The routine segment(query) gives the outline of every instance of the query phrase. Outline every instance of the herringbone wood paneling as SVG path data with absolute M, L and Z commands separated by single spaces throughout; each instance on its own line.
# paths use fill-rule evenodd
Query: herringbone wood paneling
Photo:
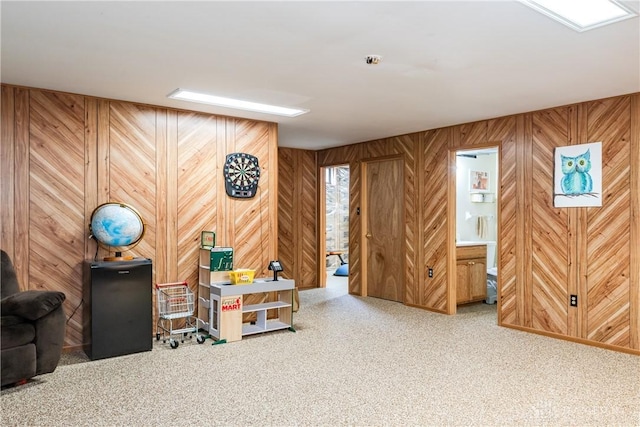
M 453 127 L 453 136 L 449 146 L 452 148 L 458 148 L 462 146 L 467 146 L 481 144 L 486 144 L 488 140 L 487 135 L 487 129 L 488 121 L 481 121 L 461 125 Z
M 491 141 L 500 141 L 499 175 L 500 179 L 498 223 L 498 269 L 499 273 L 498 280 L 498 289 L 499 293 L 498 304 L 498 315 L 500 324 L 510 324 L 517 325 L 516 298 L 516 259 L 515 255 L 516 237 L 516 194 L 517 190 L 516 181 L 516 118 L 513 116 L 489 121 L 487 139 Z
M 194 267 L 198 265 L 201 231 L 216 231 L 216 218 L 218 214 L 217 193 L 220 187 L 219 180 L 222 172 L 218 163 L 224 162 L 224 158 L 218 159 L 217 118 L 206 114 L 179 112 L 177 119 L 177 182 L 168 184 L 172 186 L 166 191 L 177 193 L 178 263 L 178 276 L 167 278 L 168 282 L 186 280 L 192 289 L 197 290 L 198 272 Z
M 362 248 L 361 242 L 362 224 L 360 213 L 360 206 L 362 198 L 362 171 L 360 165 L 360 159 L 362 158 L 363 144 L 354 145 L 348 146 L 345 153 L 345 160 L 349 161 L 350 171 L 350 200 L 349 213 L 350 217 L 349 232 L 349 292 L 353 294 L 362 294 L 362 256 L 361 252 Z
M 532 114 L 527 114 L 516 117 L 517 122 L 516 131 L 518 143 L 516 147 L 516 234 L 519 238 L 516 239 L 516 278 L 518 285 L 516 289 L 517 294 L 516 305 L 517 317 L 521 326 L 531 327 L 532 323 L 532 265 L 532 214 L 533 198 L 531 187 L 533 165 L 532 142 L 533 137 Z
M 404 279 L 405 289 L 404 302 L 414 301 L 419 293 L 418 279 L 417 256 L 419 241 L 418 224 L 420 209 L 419 205 L 418 189 L 416 185 L 416 154 L 417 141 L 419 138 L 419 134 L 410 134 L 408 135 L 394 137 L 393 139 L 398 151 L 403 154 L 404 164 L 404 169 L 403 173 L 404 179 L 404 217 L 405 221 L 404 232 L 405 237 L 404 258 Z
M 426 281 L 420 292 L 420 300 L 419 305 L 433 310 L 445 312 L 447 308 L 447 224 L 447 204 L 442 202 L 447 200 L 447 183 L 448 147 L 451 137 L 451 128 L 446 128 L 426 132 L 423 138 L 424 143 L 421 154 L 423 158 L 424 170 L 420 172 L 424 174 L 424 194 L 429 196 L 423 199 L 421 230 L 423 234 L 423 250 L 424 256 L 423 263 L 420 268 L 424 269 L 433 268 L 433 278 L 429 278 L 425 271 L 424 277 Z
M 261 166 L 261 173 L 257 195 L 250 199 L 237 199 L 227 198 L 228 211 L 233 214 L 234 244 L 234 267 L 255 269 L 261 275 L 266 274 L 269 257 L 270 230 L 267 221 L 269 217 L 268 206 L 268 200 L 270 196 L 269 181 L 269 155 L 268 124 L 263 122 L 255 122 L 238 119 L 234 119 L 232 133 L 234 142 L 233 151 L 249 153 L 259 158 Z
M 359 162 L 365 155 L 363 151 L 366 144 L 364 143 L 360 143 L 318 151 L 318 163 L 319 167 L 345 164 L 348 163 L 353 167 L 352 162 Z M 352 173 L 353 169 L 349 172 Z
M 630 97 L 623 97 L 588 103 L 588 141 L 603 141 L 603 163 L 602 176 L 603 203 L 602 208 L 588 208 L 587 284 L 588 288 L 587 313 L 588 318 L 587 333 L 590 340 L 625 347 L 630 347 L 630 322 L 629 311 L 630 303 L 629 262 L 631 250 L 640 250 L 630 246 L 630 160 Z
M 84 217 L 88 222 L 95 207 L 99 205 L 98 184 L 98 103 L 96 99 L 84 97 L 85 107 L 85 115 L 84 126 L 85 130 L 84 143 L 84 189 L 85 193 L 84 202 Z M 86 234 L 84 241 L 84 259 L 88 260 L 96 256 L 97 243 Z
M 317 198 L 318 190 L 316 153 L 312 151 L 281 148 L 279 152 L 279 181 L 278 208 L 279 240 L 278 244 L 280 260 L 289 271 L 285 271 L 285 277 L 295 278 L 297 286 L 301 288 L 312 288 L 318 286 L 319 261 L 317 233 L 318 214 L 317 209 Z
M 308 288 L 318 286 L 318 271 L 317 267 L 319 258 L 317 236 L 317 219 L 318 213 L 316 208 L 318 188 L 317 183 L 317 165 L 315 153 L 310 151 L 302 151 L 298 164 L 301 171 L 301 175 L 298 182 L 300 188 L 300 192 L 297 198 L 299 205 L 298 210 L 301 214 L 299 218 L 299 234 L 301 237 L 298 244 L 302 249 L 299 255 L 299 261 L 300 271 L 297 279 L 300 283 L 299 287 Z
M 630 164 L 630 278 L 630 306 L 629 310 L 630 316 L 630 348 L 640 351 L 640 249 L 640 205 L 640 92 L 630 96 Z
M 84 238 L 86 231 L 84 201 L 84 99 L 80 96 L 32 90 L 30 94 L 30 138 L 29 142 L 30 150 L 29 173 L 30 177 L 29 242 L 29 289 L 62 290 L 67 296 L 64 306 L 69 316 L 81 302 L 82 290 L 82 260 L 84 256 Z M 82 321 L 80 313 L 67 323 L 66 344 L 82 341 Z
M 360 215 L 360 203 L 362 199 L 362 171 L 359 163 L 354 161 L 350 163 L 350 200 L 349 213 L 350 217 L 349 232 L 349 293 L 357 295 L 361 295 L 363 290 L 362 253 L 361 235 L 363 226 Z
M 390 139 L 384 138 L 386 139 L 374 140 L 363 143 L 363 159 L 368 159 L 381 157 L 396 154 L 396 148 L 390 141 Z
M 440 194 L 438 185 L 446 174 L 447 155 L 438 148 L 453 143 L 481 143 L 486 123 L 486 142 L 501 140 L 500 280 L 502 324 L 547 332 L 562 329 L 562 310 L 569 288 L 579 293 L 578 327 L 564 333 L 570 338 L 577 332 L 585 342 L 617 349 L 638 351 L 638 272 L 637 179 L 640 146 L 638 132 L 639 94 L 579 104 L 568 119 L 559 118 L 555 109 L 461 126 L 456 134 L 450 129 L 429 130 L 421 135 L 419 174 L 425 174 L 420 188 L 431 200 L 421 202 L 424 210 L 418 220 L 424 254 L 416 265 L 424 273 L 427 265 L 433 264 L 436 276 L 421 289 L 420 300 L 426 308 L 446 306 L 446 248 L 444 218 L 435 208 L 446 205 L 446 194 Z M 157 206 L 166 190 L 157 187 L 178 185 L 178 112 L 119 102 L 2 85 L 2 184 L 2 199 L 11 205 L 2 209 L 2 247 L 11 251 L 22 286 L 40 286 L 28 276 L 43 276 L 37 269 L 46 264 L 57 268 L 47 285 L 67 293 L 66 311 L 72 315 L 72 301 L 80 300 L 80 275 L 74 266 L 81 263 L 86 254 L 89 214 L 94 204 L 127 196 L 127 201 L 155 219 L 163 211 Z M 549 224 L 556 231 L 563 213 L 548 208 L 547 188 L 532 189 L 534 181 L 548 182 L 549 136 L 558 137 L 567 127 L 572 129 L 564 143 L 603 141 L 603 208 L 579 208 L 569 211 L 568 229 L 562 237 L 570 247 L 564 250 L 547 246 Z M 360 200 L 360 165 L 366 143 L 318 151 L 318 164 L 351 164 L 351 236 L 360 236 L 360 223 L 356 213 Z M 217 163 L 226 153 L 241 149 L 252 153 L 252 137 L 259 134 L 227 118 L 216 118 Z M 232 242 L 236 226 L 235 209 L 218 188 L 216 192 L 217 230 Z M 558 269 L 557 264 L 546 264 L 551 251 L 578 257 L 571 261 L 567 281 L 582 280 L 579 284 L 548 282 L 547 273 Z M 350 293 L 360 293 L 359 240 L 350 241 Z M 70 319 L 66 346 L 81 346 L 79 311 Z M 51 250 L 35 253 L 40 235 L 62 248 L 71 259 L 61 259 Z M 167 201 L 165 221 L 157 221 L 164 229 L 177 221 L 178 201 Z M 154 247 L 141 244 L 132 254 L 152 257 Z M 177 245 L 166 243 L 166 259 L 178 259 Z M 168 242 L 184 239 L 172 228 L 166 233 Z M 287 245 L 294 254 L 298 242 L 292 239 L 278 246 L 281 251 Z M 153 230 L 152 242 L 157 246 L 164 237 L 160 230 Z M 269 177 L 269 203 L 274 203 L 275 185 Z M 275 166 L 275 159 L 261 160 L 264 171 Z M 268 144 L 275 144 L 273 124 L 269 124 Z M 270 240 L 277 238 L 273 228 L 265 217 Z M 51 190 L 56 196 L 63 191 L 62 202 L 51 202 Z M 423 302 L 431 298 L 437 302 L 429 307 Z M 533 133 L 533 123 L 545 132 Z M 96 191 L 97 197 L 87 197 L 86 191 Z M 178 271 L 176 266 L 168 265 L 165 271 Z M 198 163 L 196 175 L 206 166 Z M 156 179 L 166 169 L 167 177 Z M 509 120 L 515 120 L 515 134 Z M 265 142 L 259 136 L 255 144 Z M 58 211 L 63 202 L 65 212 Z M 135 171 L 129 174 L 133 162 Z
M 224 244 L 239 248 L 240 258 L 260 269 L 275 252 L 261 251 L 265 241 L 271 249 L 276 236 L 275 216 L 268 212 L 269 206 L 275 207 L 275 180 L 269 179 L 269 170 L 277 167 L 275 156 L 277 127 L 270 123 L 218 117 L 43 90 L 18 88 L 2 85 L 2 200 L 8 201 L 9 209 L 2 209 L 2 247 L 10 250 L 23 288 L 42 288 L 60 290 L 66 294 L 65 310 L 69 316 L 65 346 L 78 348 L 82 345 L 82 310 L 78 310 L 82 295 L 82 263 L 88 256 L 94 258 L 95 241 L 88 239 L 90 215 L 99 204 L 109 201 L 125 202 L 138 209 L 146 225 L 146 233 L 140 244 L 126 254 L 151 258 L 164 279 L 197 281 L 197 259 L 190 261 L 189 256 L 198 247 L 201 229 L 210 229 L 215 225 L 225 238 Z M 243 206 L 221 194 L 221 185 L 214 182 L 221 173 L 223 155 L 234 150 L 256 153 L 263 169 L 260 197 Z M 229 221 L 229 227 L 220 228 L 222 212 Z M 102 248 L 97 255 L 99 259 L 108 254 Z
M 16 87 L 14 94 L 15 112 L 15 142 L 14 159 L 15 163 L 14 194 L 14 255 L 13 262 L 19 282 L 24 290 L 30 288 L 30 273 L 31 269 L 30 256 L 30 203 L 31 199 L 30 188 L 30 90 Z
M 15 135 L 15 123 L 16 119 L 15 108 L 15 88 L 2 85 L 0 88 L 1 99 L 0 97 L 0 246 L 13 260 L 15 257 L 14 249 L 15 225 L 15 195 L 14 186 L 16 146 Z
M 286 148 L 280 148 L 278 151 L 278 257 L 286 271 L 282 273 L 284 277 L 293 278 L 293 273 L 296 243 L 295 218 L 297 214 L 294 210 L 294 202 L 296 159 L 297 150 Z
M 269 227 L 269 196 L 275 193 L 271 192 L 269 168 L 270 159 L 269 130 L 268 123 L 251 121 L 239 119 L 227 119 L 227 149 L 231 152 L 244 152 L 254 155 L 259 159 L 261 170 L 258 190 L 255 197 L 248 199 L 233 198 L 225 196 L 225 208 L 223 212 L 229 217 L 222 219 L 228 227 L 226 234 L 234 249 L 234 268 L 250 268 L 256 270 L 256 274 L 263 277 L 269 273 L 267 268 L 270 252 L 271 231 L 276 227 Z M 274 298 L 275 295 L 253 295 L 245 297 L 245 304 L 259 303 L 264 298 Z M 255 314 L 244 314 L 244 321 L 255 321 Z M 278 158 L 273 158 L 274 163 Z
M 533 327 L 539 330 L 567 334 L 567 317 L 568 249 L 568 221 L 566 209 L 558 209 L 553 207 L 553 182 L 554 148 L 568 143 L 568 109 L 562 108 L 533 114 L 533 166 L 531 188 L 533 195 L 532 238 L 533 250 L 532 312 Z
M 109 154 L 110 158 L 109 189 L 110 201 L 127 203 L 136 209 L 140 214 L 145 224 L 145 234 L 138 245 L 129 251 L 129 255 L 155 259 L 156 233 L 155 227 L 156 209 L 156 154 L 155 150 L 156 124 L 156 110 L 151 107 L 122 102 L 110 102 L 110 131 Z

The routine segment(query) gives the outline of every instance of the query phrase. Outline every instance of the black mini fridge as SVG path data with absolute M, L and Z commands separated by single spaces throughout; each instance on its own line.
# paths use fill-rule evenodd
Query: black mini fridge
M 85 322 L 83 330 L 83 339 L 87 356 L 93 360 L 152 350 L 153 323 L 152 316 L 152 260 L 144 258 L 137 258 L 130 261 L 106 261 L 102 262 L 86 261 L 84 268 L 84 307 L 83 311 Z

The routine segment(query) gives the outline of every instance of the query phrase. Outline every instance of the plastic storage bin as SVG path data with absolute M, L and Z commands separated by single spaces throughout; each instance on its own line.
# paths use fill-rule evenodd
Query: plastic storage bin
M 245 269 L 238 269 L 233 271 L 229 271 L 230 281 L 232 285 L 244 285 L 253 283 L 255 272 L 255 270 Z

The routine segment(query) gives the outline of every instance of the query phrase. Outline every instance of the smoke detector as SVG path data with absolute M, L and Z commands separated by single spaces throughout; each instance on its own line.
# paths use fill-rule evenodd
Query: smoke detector
M 367 55 L 365 58 L 365 60 L 366 64 L 371 65 L 375 65 L 379 64 L 382 60 L 382 56 L 378 55 Z

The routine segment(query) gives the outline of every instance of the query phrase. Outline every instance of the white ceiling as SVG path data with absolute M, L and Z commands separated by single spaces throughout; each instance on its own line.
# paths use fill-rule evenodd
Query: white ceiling
M 278 122 L 280 147 L 319 149 L 640 91 L 640 21 L 638 17 L 582 33 L 570 29 L 516 1 L 366 1 L 344 2 L 327 1 L 137 2 L 1 2 L 1 81 L 5 83 Z M 310 113 L 292 119 L 170 100 L 165 96 L 178 87 L 259 102 L 309 109 Z M 382 54 L 380 65 L 366 65 L 365 55 Z M 623 2 L 638 12 L 640 0 Z

